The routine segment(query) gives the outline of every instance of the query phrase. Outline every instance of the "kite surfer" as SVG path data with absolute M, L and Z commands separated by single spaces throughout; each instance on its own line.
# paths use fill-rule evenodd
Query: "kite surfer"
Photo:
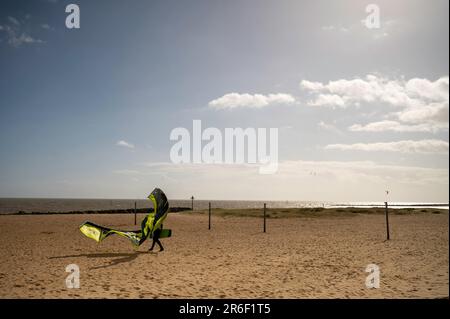
M 152 251 L 155 245 L 158 244 L 160 251 L 164 250 L 159 238 L 164 238 L 171 237 L 172 233 L 171 229 L 163 229 L 162 223 L 168 215 L 169 210 L 169 203 L 166 196 L 162 190 L 156 187 L 148 197 L 152 202 L 154 207 L 146 217 L 141 221 L 141 230 L 127 231 L 113 229 L 95 224 L 88 221 L 79 226 L 81 232 L 86 236 L 98 242 L 100 242 L 107 237 L 113 234 L 116 234 L 130 239 L 134 246 L 139 246 L 148 238 L 152 238 L 153 242 L 151 248 L 148 250 Z

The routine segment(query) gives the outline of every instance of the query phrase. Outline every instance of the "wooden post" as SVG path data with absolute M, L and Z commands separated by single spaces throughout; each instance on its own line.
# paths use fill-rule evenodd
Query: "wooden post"
M 266 203 L 264 203 L 263 215 L 264 215 L 263 230 L 264 234 L 266 231 Z
M 191 209 L 193 212 L 194 208 L 194 196 L 191 196 Z
M 137 223 L 137 205 L 135 200 L 134 205 L 134 225 L 138 224 Z
M 387 240 L 390 240 L 389 222 L 388 213 L 388 202 L 385 202 L 385 208 L 386 224 L 387 236 Z
M 210 231 L 211 227 L 211 202 L 209 202 L 209 212 L 208 216 L 209 214 L 208 224 L 208 228 Z

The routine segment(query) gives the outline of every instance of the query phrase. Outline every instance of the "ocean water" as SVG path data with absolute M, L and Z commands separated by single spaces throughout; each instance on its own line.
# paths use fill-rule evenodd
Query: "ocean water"
M 67 212 L 76 211 L 130 209 L 134 207 L 136 201 L 136 208 L 151 208 L 152 204 L 150 200 L 116 199 L 72 199 L 16 198 L 0 198 L 0 214 L 13 214 L 21 211 L 26 212 Z M 330 202 L 308 201 L 252 201 L 230 200 L 194 200 L 194 209 L 207 209 L 210 201 L 212 208 L 237 209 L 250 208 L 262 208 L 265 202 L 268 208 L 291 208 L 314 207 L 371 207 L 384 206 L 383 202 Z M 398 203 L 389 203 L 390 207 L 404 208 L 408 207 L 423 208 L 433 207 L 435 208 L 448 209 L 448 203 Z M 171 207 L 191 207 L 191 200 L 169 200 Z

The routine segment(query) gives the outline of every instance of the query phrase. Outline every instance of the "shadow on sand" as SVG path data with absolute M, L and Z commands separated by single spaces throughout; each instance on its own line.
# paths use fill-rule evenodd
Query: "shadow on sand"
M 124 263 L 128 263 L 136 259 L 139 255 L 146 254 L 155 254 L 151 252 L 146 252 L 136 251 L 132 253 L 91 253 L 72 255 L 59 256 L 47 257 L 50 259 L 76 258 L 78 257 L 97 258 L 112 258 L 107 264 L 89 268 L 92 269 L 98 269 L 105 268 L 118 265 Z

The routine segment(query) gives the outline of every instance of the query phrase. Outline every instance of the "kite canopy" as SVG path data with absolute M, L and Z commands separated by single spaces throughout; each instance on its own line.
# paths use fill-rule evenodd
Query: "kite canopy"
M 88 221 L 79 226 L 81 232 L 88 237 L 98 242 L 101 241 L 113 233 L 130 239 L 134 246 L 140 246 L 147 238 L 152 237 L 155 230 L 157 229 L 161 229 L 159 238 L 171 237 L 171 229 L 162 229 L 163 225 L 162 224 L 169 212 L 169 203 L 166 196 L 162 190 L 158 188 L 155 188 L 148 197 L 152 201 L 154 209 L 145 217 L 141 223 L 141 229 L 134 231 L 127 231 L 117 230 L 97 225 Z
M 154 207 L 154 210 L 156 214 L 155 219 L 157 220 L 161 218 L 166 214 L 168 213 L 169 209 L 169 203 L 166 196 L 162 190 L 156 187 L 148 197 L 153 203 Z
M 148 236 L 152 237 L 153 233 L 156 229 L 162 229 L 162 223 L 167 216 L 169 209 L 169 203 L 166 196 L 162 190 L 156 187 L 148 197 L 152 201 L 154 208 L 153 212 L 152 212 L 145 217 L 141 224 L 141 230 L 143 235 L 144 241 Z

